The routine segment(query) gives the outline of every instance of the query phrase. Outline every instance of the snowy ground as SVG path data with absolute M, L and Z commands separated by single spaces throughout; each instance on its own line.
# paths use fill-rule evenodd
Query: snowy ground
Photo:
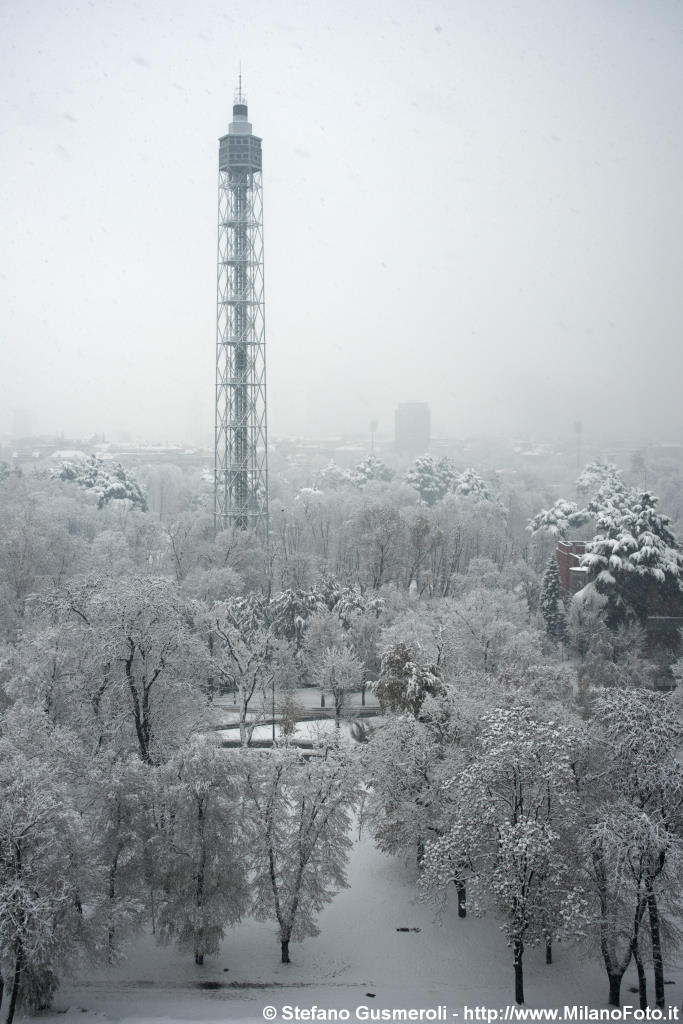
M 304 712 L 316 711 L 323 717 L 334 717 L 334 701 L 328 693 L 326 700 L 326 708 L 321 708 L 320 702 L 321 698 L 319 689 L 311 687 L 303 687 L 292 692 L 296 703 Z M 214 700 L 213 705 L 217 724 L 237 723 L 239 716 L 237 704 L 231 695 L 223 695 Z M 355 710 L 362 711 L 362 698 L 360 692 L 353 692 L 346 695 L 344 710 L 344 714 L 352 717 Z M 365 697 L 365 708 L 378 708 L 378 701 L 368 688 Z M 264 707 L 265 712 L 270 718 L 271 710 L 271 698 L 267 695 Z M 276 713 L 282 698 L 282 694 L 276 693 Z M 253 702 L 254 712 L 258 702 Z
M 313 714 L 321 716 L 319 720 L 306 719 L 298 722 L 294 736 L 295 741 L 315 739 L 323 733 L 334 729 L 334 707 L 331 699 L 328 695 L 326 708 L 320 708 L 320 691 L 316 688 L 307 687 L 298 689 L 294 693 L 295 701 L 307 716 Z M 222 696 L 214 701 L 214 715 L 217 729 L 216 734 L 221 741 L 237 741 L 239 737 L 239 713 L 231 696 Z M 349 693 L 343 711 L 342 729 L 347 736 L 349 729 L 349 723 L 362 708 L 361 693 Z M 265 710 L 266 724 L 255 727 L 252 740 L 272 740 L 272 719 L 270 702 L 266 701 Z M 367 691 L 365 707 L 377 709 L 378 703 L 374 695 Z M 276 738 L 280 738 L 281 734 L 278 722 L 277 702 L 278 698 L 276 694 Z
M 292 738 L 295 742 L 300 741 L 322 741 L 325 735 L 335 732 L 335 720 L 331 719 L 326 719 L 298 722 Z M 253 740 L 272 740 L 272 724 L 256 726 L 253 732 Z M 222 740 L 235 741 L 239 739 L 239 733 L 234 727 L 217 731 L 216 735 Z M 341 735 L 345 739 L 350 739 L 350 722 L 343 720 L 340 724 Z M 276 738 L 281 739 L 280 727 L 276 725 Z
M 149 935 L 136 942 L 126 962 L 108 971 L 93 972 L 57 991 L 55 1012 L 36 1018 L 45 1024 L 69 1021 L 138 1024 L 160 1024 L 199 1021 L 263 1022 L 265 1006 L 276 1007 L 275 1021 L 282 1021 L 282 1007 L 349 1009 L 352 1022 L 357 1008 L 430 1008 L 445 1004 L 452 1024 L 463 1024 L 464 1005 L 502 1009 L 513 1001 L 513 975 L 510 952 L 494 919 L 458 919 L 453 906 L 437 921 L 432 907 L 416 903 L 413 868 L 377 852 L 365 835 L 354 847 L 349 874 L 350 889 L 341 892 L 320 917 L 321 935 L 292 946 L 293 964 L 281 966 L 274 925 L 246 921 L 229 932 L 219 953 L 200 968 L 194 965 L 191 955 L 178 953 L 173 947 L 157 948 Z M 584 958 L 581 948 L 557 946 L 554 965 L 546 967 L 541 949 L 525 953 L 526 994 L 528 1007 L 605 1006 L 607 979 L 597 960 Z M 670 968 L 665 976 L 678 982 L 667 987 L 668 1002 L 679 1007 L 683 993 L 683 971 Z M 637 997 L 627 991 L 635 982 L 635 973 L 629 970 L 622 988 L 624 1003 L 635 1003 Z M 420 931 L 397 932 L 402 926 Z

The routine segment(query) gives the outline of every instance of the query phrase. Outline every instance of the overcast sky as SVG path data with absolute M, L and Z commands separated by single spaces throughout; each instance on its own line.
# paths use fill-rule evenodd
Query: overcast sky
M 264 218 L 269 423 L 271 434 L 366 432 L 371 419 L 389 436 L 397 401 L 429 401 L 435 431 L 444 434 L 499 433 L 553 436 L 573 433 L 573 420 L 582 419 L 586 436 L 609 429 L 630 437 L 679 439 L 683 426 L 683 150 L 683 3 L 664 0 L 349 0 L 252 0 L 238 4 L 175 0 L 3 1 L 0 34 L 2 292 L 0 374 L 0 432 L 11 430 L 14 410 L 30 411 L 34 432 L 61 431 L 73 435 L 124 429 L 146 439 L 210 440 L 213 417 L 216 281 L 217 138 L 227 131 L 240 60 L 254 133 L 264 138 Z

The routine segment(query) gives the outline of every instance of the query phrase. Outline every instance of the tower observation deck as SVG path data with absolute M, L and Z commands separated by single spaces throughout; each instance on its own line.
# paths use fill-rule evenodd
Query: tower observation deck
M 262 203 L 262 164 L 261 139 L 253 135 L 241 81 L 233 104 L 233 119 L 226 133 L 219 142 L 217 301 L 215 442 L 214 505 L 215 528 L 220 531 L 230 526 L 253 527 L 267 535 L 268 508 L 267 436 Z

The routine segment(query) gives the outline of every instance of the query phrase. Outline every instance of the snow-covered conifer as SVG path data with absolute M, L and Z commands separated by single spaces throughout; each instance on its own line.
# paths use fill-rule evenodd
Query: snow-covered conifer
M 393 471 L 381 460 L 373 455 L 369 455 L 352 470 L 352 474 L 353 480 L 357 487 L 361 488 L 371 481 L 387 482 L 391 481 L 394 475 Z
M 417 718 L 426 695 L 438 693 L 441 685 L 439 668 L 435 665 L 424 666 L 418 663 L 412 650 L 403 643 L 398 643 L 383 654 L 380 677 L 374 686 L 374 692 L 378 699 L 382 710 L 388 709 L 399 713 L 408 712 Z
M 567 637 L 566 615 L 561 598 L 560 579 L 557 561 L 554 555 L 549 560 L 543 579 L 539 608 L 544 621 L 547 634 L 554 640 L 558 642 L 564 642 Z
M 586 509 L 581 509 L 573 502 L 560 498 L 548 509 L 543 509 L 528 521 L 527 530 L 533 535 L 544 532 L 561 539 L 566 539 L 571 531 L 580 527 L 587 523 L 590 517 Z
M 91 456 L 88 460 L 76 462 L 64 462 L 61 468 L 52 474 L 60 480 L 72 482 L 87 490 L 91 490 L 97 497 L 99 509 L 113 500 L 126 500 L 143 511 L 147 511 L 147 503 L 139 485 L 132 475 L 118 463 L 107 462 L 96 456 Z
M 615 465 L 598 458 L 584 467 L 576 482 L 577 493 L 582 496 L 591 498 L 602 489 L 606 492 L 611 491 L 620 491 L 624 486 L 622 475 Z
M 421 500 L 426 504 L 432 506 L 449 492 L 453 490 L 457 481 L 457 475 L 450 460 L 445 456 L 438 459 L 430 455 L 423 455 L 417 457 L 405 475 L 404 482 L 418 491 Z
M 647 491 L 632 498 L 628 507 L 610 505 L 603 508 L 597 519 L 598 534 L 586 546 L 586 553 L 580 562 L 594 574 L 596 590 L 607 598 L 607 622 L 613 628 L 626 621 L 637 621 L 644 625 L 648 615 L 648 600 L 651 589 L 663 598 L 683 594 L 683 555 L 676 540 L 669 527 L 670 518 L 656 511 L 658 499 Z
M 470 466 L 458 474 L 454 490 L 456 494 L 473 497 L 482 500 L 488 501 L 492 500 L 492 496 L 488 488 L 483 479 L 477 471 Z

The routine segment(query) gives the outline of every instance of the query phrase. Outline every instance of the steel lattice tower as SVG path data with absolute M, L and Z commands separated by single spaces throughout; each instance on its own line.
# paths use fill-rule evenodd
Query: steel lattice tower
M 253 135 L 240 80 L 233 107 L 233 119 L 225 136 L 219 140 L 217 305 L 214 516 L 217 531 L 232 525 L 245 528 L 251 525 L 267 536 L 268 497 L 264 295 L 261 139 Z

